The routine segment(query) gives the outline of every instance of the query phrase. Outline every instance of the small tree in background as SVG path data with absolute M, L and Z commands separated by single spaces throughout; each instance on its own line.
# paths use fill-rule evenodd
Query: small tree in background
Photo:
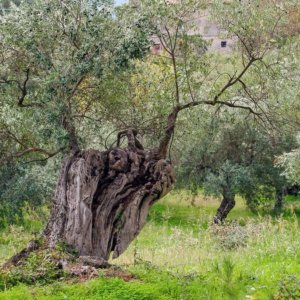
M 203 136 L 199 135 L 198 143 L 193 144 L 193 156 L 189 156 L 195 163 L 194 167 L 185 167 L 188 163 L 183 161 L 180 166 L 183 172 L 182 176 L 186 176 L 192 181 L 198 181 L 198 185 L 203 185 L 206 193 L 215 195 L 223 198 L 220 206 L 214 218 L 214 223 L 222 223 L 235 205 L 235 195 L 239 194 L 244 197 L 250 209 L 254 210 L 264 201 L 272 201 L 274 203 L 274 210 L 277 214 L 282 210 L 284 190 L 287 184 L 287 179 L 281 174 L 282 170 L 275 166 L 276 156 L 283 152 L 293 148 L 295 144 L 295 139 L 293 133 L 287 133 L 282 136 L 270 136 L 260 127 L 255 127 L 254 123 L 244 121 L 234 115 L 229 118 L 218 118 L 215 114 L 210 123 L 210 129 L 205 131 L 210 133 Z M 207 147 L 199 147 L 199 143 Z

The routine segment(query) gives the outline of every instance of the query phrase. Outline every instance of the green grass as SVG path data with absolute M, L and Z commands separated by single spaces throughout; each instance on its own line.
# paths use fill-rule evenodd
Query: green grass
M 109 300 L 136 299 L 178 299 L 187 300 L 210 299 L 217 300 L 246 299 L 259 300 L 300 299 L 300 232 L 298 218 L 299 198 L 288 202 L 282 218 L 265 215 L 254 214 L 246 208 L 242 199 L 238 198 L 237 206 L 229 216 L 226 226 L 211 226 L 211 220 L 219 202 L 217 199 L 200 197 L 195 198 L 186 192 L 177 191 L 166 197 L 152 208 L 147 225 L 125 253 L 113 262 L 134 275 L 136 279 L 126 282 L 119 278 L 107 278 L 101 271 L 98 278 L 82 283 L 65 282 L 61 279 L 44 286 L 38 284 L 29 286 L 18 285 L 0 293 L 0 299 L 29 299 L 85 299 L 92 300 L 105 299 Z M 24 246 L 39 227 L 36 223 L 33 227 L 22 228 L 13 226 L 0 234 L 0 257 L 2 261 Z

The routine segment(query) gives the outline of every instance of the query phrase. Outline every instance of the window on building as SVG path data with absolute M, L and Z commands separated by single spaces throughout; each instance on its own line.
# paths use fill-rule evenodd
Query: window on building
M 227 41 L 221 41 L 221 47 L 223 48 L 227 47 Z

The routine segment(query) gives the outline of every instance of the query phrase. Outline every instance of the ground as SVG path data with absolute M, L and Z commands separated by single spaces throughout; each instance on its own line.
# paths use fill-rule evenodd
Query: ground
M 194 196 L 185 191 L 176 191 L 166 197 L 152 208 L 147 225 L 142 232 L 123 255 L 112 263 L 117 266 L 107 271 L 101 270 L 88 281 L 88 278 L 74 279 L 53 278 L 35 282 L 27 282 L 8 288 L 3 284 L 0 299 L 27 300 L 35 299 L 42 300 L 50 299 L 121 300 L 180 299 L 184 300 L 213 299 L 255 299 L 259 300 L 300 299 L 300 236 L 299 223 L 300 201 L 296 198 L 287 198 L 284 215 L 278 219 L 261 212 L 261 215 L 252 213 L 247 209 L 242 199 L 238 198 L 236 209 L 230 213 L 228 223 L 223 226 L 210 225 L 213 215 L 219 203 L 218 199 L 199 196 L 193 201 Z M 39 216 L 32 218 L 32 212 L 23 226 L 11 226 L 0 233 L 0 263 L 23 247 L 43 225 Z

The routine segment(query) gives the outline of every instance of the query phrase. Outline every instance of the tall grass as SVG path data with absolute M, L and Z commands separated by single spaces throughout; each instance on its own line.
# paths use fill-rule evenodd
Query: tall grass
M 289 206 L 283 217 L 277 218 L 270 216 L 255 215 L 246 208 L 242 199 L 238 199 L 237 206 L 229 216 L 228 222 L 223 226 L 216 226 L 211 224 L 212 217 L 219 203 L 219 199 L 196 197 L 185 192 L 175 192 L 155 205 L 151 211 L 148 222 L 142 232 L 121 257 L 112 262 L 135 275 L 135 280 L 127 282 L 117 278 L 105 278 L 105 272 L 101 273 L 99 278 L 83 284 L 57 283 L 44 287 L 37 287 L 18 286 L 0 294 L 0 299 L 163 299 L 214 299 L 259 299 L 300 299 L 300 235 L 298 219 L 293 208 Z M 19 245 L 32 237 L 28 230 L 12 227 L 0 236 L 0 240 L 4 242 L 0 249 L 0 256 L 2 260 L 18 249 Z M 293 200 L 293 204 L 297 207 L 300 203 Z

